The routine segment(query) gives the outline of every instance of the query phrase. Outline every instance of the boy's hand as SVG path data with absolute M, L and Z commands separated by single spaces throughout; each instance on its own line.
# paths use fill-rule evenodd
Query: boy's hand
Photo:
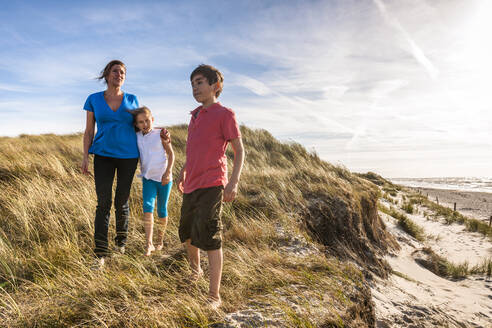
M 167 143 L 171 142 L 171 137 L 170 133 L 167 129 L 163 128 L 162 128 L 160 133 L 160 137 L 163 141 Z
M 171 181 L 171 177 L 170 173 L 166 173 L 162 176 L 161 183 L 164 187 L 166 185 Z
M 237 194 L 238 189 L 237 187 L 237 183 L 229 182 L 226 186 L 224 190 L 223 201 L 226 202 L 230 202 L 234 200 Z
M 183 185 L 184 181 L 184 176 L 185 174 L 182 169 L 181 171 L 178 178 L 176 182 L 177 187 L 179 192 L 182 194 L 184 193 L 184 189 Z

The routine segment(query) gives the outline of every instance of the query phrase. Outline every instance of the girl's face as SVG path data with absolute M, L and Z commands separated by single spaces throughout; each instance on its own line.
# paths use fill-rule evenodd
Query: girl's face
M 141 113 L 136 116 L 135 121 L 135 126 L 144 134 L 145 134 L 151 131 L 153 127 L 154 118 L 149 114 L 147 113 Z
M 106 77 L 107 84 L 116 87 L 121 87 L 123 84 L 125 80 L 126 74 L 126 70 L 123 66 L 119 65 L 113 65 L 110 70 L 107 76 Z

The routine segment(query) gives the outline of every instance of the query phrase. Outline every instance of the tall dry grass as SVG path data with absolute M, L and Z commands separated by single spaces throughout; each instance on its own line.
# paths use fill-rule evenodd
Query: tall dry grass
M 207 307 L 204 298 L 208 288 L 206 279 L 192 285 L 185 279 L 189 271 L 185 255 L 177 235 L 181 197 L 174 187 L 171 193 L 169 211 L 170 220 L 166 240 L 165 256 L 143 257 L 144 233 L 141 218 L 141 182 L 135 178 L 130 198 L 131 221 L 126 255 L 111 258 L 102 272 L 89 269 L 93 258 L 93 221 L 96 202 L 93 178 L 79 173 L 83 137 L 79 134 L 62 136 L 47 135 L 0 139 L 0 322 L 6 327 L 61 327 L 65 326 L 110 327 L 208 327 L 223 320 L 224 314 L 248 307 L 252 301 L 275 293 L 279 290 L 289 293 L 289 286 L 302 283 L 315 291 L 322 291 L 329 306 L 322 316 L 314 318 L 307 312 L 293 312 L 287 303 L 280 301 L 272 307 L 285 318 L 286 326 L 296 327 L 301 321 L 306 325 L 349 326 L 355 322 L 368 323 L 357 302 L 368 301 L 355 298 L 364 286 L 361 272 L 352 265 L 322 254 L 301 258 L 280 253 L 279 248 L 286 240 L 278 234 L 278 226 L 295 234 L 302 234 L 314 243 L 302 217 L 309 205 L 305 195 L 335 195 L 353 203 L 355 208 L 365 192 L 374 193 L 374 188 L 344 169 L 324 162 L 298 144 L 282 144 L 265 131 L 241 127 L 247 155 L 237 200 L 232 204 L 226 204 L 223 212 L 224 234 L 224 267 L 222 293 L 224 305 L 217 313 Z M 183 164 L 187 126 L 175 126 L 170 129 L 176 154 L 176 173 Z M 114 237 L 114 217 L 111 217 L 110 238 Z M 206 261 L 202 261 L 207 274 Z M 229 161 L 233 154 L 228 151 Z

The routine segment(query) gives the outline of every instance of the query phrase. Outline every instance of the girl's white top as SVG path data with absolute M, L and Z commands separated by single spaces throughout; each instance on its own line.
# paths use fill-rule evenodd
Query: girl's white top
M 140 155 L 140 160 L 141 174 L 137 177 L 142 177 L 146 179 L 160 182 L 167 167 L 167 156 L 164 148 L 161 142 L 160 135 L 161 129 L 154 129 L 144 135 L 141 131 L 137 132 L 137 143 Z

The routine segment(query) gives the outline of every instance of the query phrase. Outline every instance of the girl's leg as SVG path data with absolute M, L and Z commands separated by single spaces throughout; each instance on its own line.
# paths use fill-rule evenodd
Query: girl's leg
M 158 226 L 158 235 L 156 244 L 155 249 L 159 251 L 162 250 L 164 241 L 165 232 L 167 227 L 168 217 L 159 217 Z
M 128 201 L 130 193 L 131 185 L 138 161 L 138 157 L 134 159 L 115 159 L 117 166 L 117 182 L 114 203 L 115 207 L 116 227 L 116 233 L 115 242 L 118 247 L 123 247 L 126 243 L 128 233 L 129 209 Z
M 144 218 L 143 216 L 146 243 L 144 256 L 150 256 L 155 249 L 152 242 L 153 238 L 153 218 L 154 206 L 157 194 L 158 186 L 158 182 L 157 182 L 143 178 L 142 180 L 143 202 L 143 206 Z
M 95 186 L 97 198 L 97 205 L 94 225 L 95 229 L 94 233 L 95 249 L 94 251 L 97 257 L 101 258 L 109 255 L 108 244 L 108 231 L 111 205 L 112 191 L 112 186 L 116 167 L 113 159 L 96 155 L 94 157 L 94 172 Z
M 150 256 L 153 250 L 154 252 L 155 248 L 152 241 L 153 237 L 153 213 L 149 213 L 147 212 L 145 213 L 144 214 L 144 225 L 146 242 L 146 246 L 144 255 L 146 256 Z
M 157 209 L 159 218 L 158 233 L 158 237 L 156 245 L 156 250 L 161 250 L 163 247 L 163 242 L 168 220 L 168 213 L 167 208 L 170 194 L 172 186 L 172 181 L 164 186 L 160 185 L 158 189 L 157 200 Z

